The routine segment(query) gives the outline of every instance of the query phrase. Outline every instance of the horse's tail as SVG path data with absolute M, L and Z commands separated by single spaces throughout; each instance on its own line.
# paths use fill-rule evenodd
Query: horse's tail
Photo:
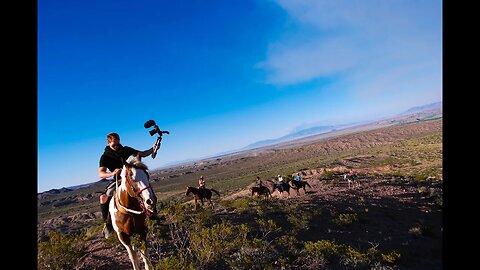
M 219 197 L 220 195 L 220 193 L 214 189 L 210 189 L 210 190 L 215 192 Z

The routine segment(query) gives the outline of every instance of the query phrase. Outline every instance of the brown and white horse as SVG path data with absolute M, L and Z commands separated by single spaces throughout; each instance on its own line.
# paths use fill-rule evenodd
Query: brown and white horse
M 126 249 L 134 270 L 138 270 L 140 265 L 137 250 L 139 250 L 146 269 L 150 269 L 147 259 L 146 241 L 147 229 L 145 222 L 146 216 L 156 215 L 156 208 L 157 198 L 150 184 L 148 170 L 147 166 L 135 158 L 130 157 L 124 164 L 121 174 L 121 183 L 117 187 L 113 197 L 110 201 L 109 208 L 110 215 L 113 227 L 117 234 L 118 239 Z M 141 240 L 145 242 L 144 249 L 138 248 L 131 245 L 131 237 L 136 234 L 139 235 Z

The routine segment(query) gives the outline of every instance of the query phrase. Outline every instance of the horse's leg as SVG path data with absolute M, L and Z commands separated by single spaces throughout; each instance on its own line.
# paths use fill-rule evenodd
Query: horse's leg
M 212 201 L 210 200 L 212 199 L 208 199 L 209 202 L 212 208 L 213 210 L 214 208 L 214 206 Z
M 144 248 L 139 251 L 141 251 L 140 253 L 146 270 L 150 270 L 150 268 L 147 257 L 147 249 L 146 247 Z M 145 245 L 146 246 L 146 242 Z
M 124 238 L 123 234 L 117 232 L 117 235 L 119 240 L 126 249 L 128 253 L 129 258 L 132 263 L 133 267 L 134 270 L 140 270 L 138 257 L 136 252 L 129 243 L 131 241 L 124 239 Z

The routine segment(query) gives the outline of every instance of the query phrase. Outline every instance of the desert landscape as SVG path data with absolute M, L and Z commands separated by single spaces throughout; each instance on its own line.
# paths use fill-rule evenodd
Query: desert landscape
M 390 119 L 363 126 L 316 135 L 288 142 L 182 164 L 174 167 L 151 171 L 151 181 L 158 198 L 159 221 L 149 221 L 149 255 L 154 269 L 442 269 L 443 218 L 442 129 L 442 118 L 411 115 L 400 118 Z M 115 237 L 104 239 L 101 232 L 102 226 L 98 197 L 107 182 L 99 181 L 83 188 L 53 190 L 38 194 L 38 217 L 39 269 L 46 269 L 52 255 L 52 238 L 72 237 L 68 241 L 80 246 L 78 256 L 71 259 L 69 267 L 73 269 L 131 269 L 131 264 L 124 248 Z M 276 191 L 267 200 L 251 194 L 249 188 L 253 186 L 257 175 L 272 192 L 271 182 L 279 174 L 288 180 L 298 173 L 310 186 L 306 190 L 290 191 L 290 195 Z M 185 186 L 196 186 L 200 174 L 205 176 L 208 187 L 220 191 L 220 196 L 213 195 L 214 209 L 204 206 L 194 211 L 192 196 L 185 196 Z M 342 176 L 352 168 L 357 174 L 361 184 L 349 187 Z

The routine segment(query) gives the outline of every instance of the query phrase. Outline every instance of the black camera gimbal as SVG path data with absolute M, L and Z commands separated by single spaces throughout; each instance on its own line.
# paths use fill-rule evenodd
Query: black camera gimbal
M 144 125 L 145 128 L 149 128 L 153 126 L 154 128 L 151 130 L 149 132 L 151 136 L 158 134 L 157 140 L 155 144 L 157 146 L 153 153 L 151 154 L 153 160 L 156 156 L 157 152 L 159 148 L 160 143 L 162 139 L 162 135 L 165 134 L 169 134 L 169 131 L 161 131 L 157 125 L 156 124 L 154 120 L 148 120 Z

